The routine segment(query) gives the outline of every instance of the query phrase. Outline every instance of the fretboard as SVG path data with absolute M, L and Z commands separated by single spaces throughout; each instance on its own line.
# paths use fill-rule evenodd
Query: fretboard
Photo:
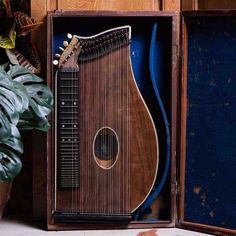
M 58 71 L 57 82 L 57 149 L 58 157 L 57 155 L 58 171 L 58 187 L 63 188 L 78 188 L 79 186 L 80 167 L 79 154 L 79 114 L 78 116 L 79 108 L 79 76 L 78 69 L 64 70 L 66 69 L 61 69 Z

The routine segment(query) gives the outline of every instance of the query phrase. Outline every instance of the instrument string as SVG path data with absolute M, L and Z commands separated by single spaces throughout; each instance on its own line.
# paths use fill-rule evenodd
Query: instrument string
M 118 83 L 118 91 L 121 91 L 121 77 L 120 73 L 121 69 L 120 46 L 120 42 L 117 43 L 119 43 L 118 48 L 118 56 L 119 60 L 117 61 L 119 62 L 118 65 L 117 69 L 118 71 L 118 79 L 117 77 Z M 119 174 L 120 180 L 118 184 L 119 193 L 120 209 L 120 214 L 122 209 L 121 200 L 123 199 L 121 195 L 121 189 L 122 177 L 121 170 L 122 166 L 121 161 L 123 160 L 119 161 Z M 117 127 L 120 127 L 120 123 L 121 115 L 123 112 L 123 110 L 121 102 L 121 95 L 119 92 L 119 98 L 118 96 L 119 102 L 119 108 L 121 113 L 118 118 L 119 118 L 117 122 L 118 122 Z M 121 143 L 121 147 L 120 145 L 121 150 L 120 151 L 122 150 L 123 146 L 122 136 L 121 138 L 122 131 L 120 130 L 119 130 L 119 136 Z M 122 159 L 123 157 L 121 151 L 119 155 Z
M 100 60 L 98 59 L 99 55 L 99 47 L 98 40 L 96 40 L 96 86 L 97 84 L 96 91 L 96 106 L 97 110 L 96 115 L 97 115 L 96 119 L 97 123 L 96 130 L 99 130 L 101 123 L 100 125 L 99 112 L 99 108 L 100 100 L 99 102 L 100 96 L 99 97 L 100 85 L 100 70 L 99 72 L 100 64 Z M 96 187 L 96 195 L 98 196 L 99 194 L 99 184 L 101 177 L 100 179 L 99 173 L 98 166 L 96 166 Z M 98 214 L 99 210 L 99 198 L 100 197 L 96 197 L 96 211 Z
M 127 123 L 128 121 L 127 128 L 127 147 L 128 165 L 128 199 L 128 212 L 130 212 L 131 211 L 130 206 L 130 172 L 130 94 L 129 87 L 128 70 L 129 66 L 130 50 L 129 37 L 129 33 L 127 33 L 127 48 L 128 50 L 127 55 L 129 55 L 127 58 L 128 59 L 126 63 L 126 67 L 127 89 Z
M 76 62 L 78 69 L 76 73 L 76 83 L 75 90 L 76 106 L 75 108 L 76 114 L 73 125 L 76 129 L 76 134 L 74 140 L 75 148 L 76 166 L 76 172 L 77 170 L 76 179 L 76 211 L 78 211 L 78 202 L 79 198 L 78 194 L 79 194 L 78 190 L 80 187 L 80 182 L 79 177 L 80 173 L 79 168 L 80 163 L 79 156 L 79 135 L 80 129 L 78 120 L 80 104 L 79 105 L 80 88 L 79 83 L 80 85 L 80 70 L 78 62 L 78 56 L 76 59 Z M 81 49 L 76 49 L 79 50 Z
M 72 187 L 72 214 L 74 210 L 74 184 L 73 180 L 74 176 L 74 162 L 73 155 L 74 157 L 73 148 L 73 141 L 72 143 L 71 140 L 73 136 L 73 130 L 74 132 L 73 128 L 71 132 L 71 138 L 70 136 L 68 141 L 69 143 L 69 147 L 71 142 L 71 144 L 72 144 L 71 149 L 71 153 L 72 153 L 71 157 L 72 171 L 71 181 Z M 73 67 L 72 70 L 71 77 L 72 77 L 70 93 L 71 94 L 70 98 L 71 96 L 71 101 L 75 100 L 74 99 L 73 94 L 73 76 L 74 78 L 73 71 Z M 68 108 L 71 110 L 71 125 L 73 122 L 73 107 L 70 108 L 72 109 Z
M 112 196 L 113 198 L 112 191 L 112 167 L 110 170 L 110 160 L 109 158 L 108 163 L 110 175 L 110 211 L 109 211 L 111 215 L 112 211 L 112 208 L 113 204 L 112 199 L 113 201 Z M 111 44 L 109 40 L 108 45 L 108 49 L 109 47 L 108 51 L 109 69 L 111 65 Z M 106 140 L 108 144 L 108 153 L 110 154 L 111 145 L 110 144 L 110 137 L 109 135 L 105 138 L 108 140 Z M 112 79 L 112 75 L 110 71 L 109 70 L 109 75 L 107 83 L 108 90 L 109 88 L 109 84 L 110 84 Z M 111 122 L 110 124 L 109 114 L 110 115 L 108 111 L 108 119 L 107 123 L 109 127 L 110 127 Z M 105 96 L 109 98 L 109 95 L 108 93 L 108 96 Z M 109 93 L 109 91 L 107 92 Z
M 89 160 L 88 175 L 89 181 L 89 185 L 88 187 L 89 191 L 88 198 L 89 196 L 88 212 L 91 212 L 92 202 L 92 181 L 91 174 L 93 170 L 92 161 L 93 156 L 89 154 L 91 154 L 91 147 L 92 149 L 91 142 L 91 137 L 89 134 L 88 151 L 88 157 L 87 157 Z M 93 71 L 92 60 L 92 48 L 90 48 L 89 52 L 89 56 L 88 73 L 88 78 L 90 79 L 90 83 L 93 82 L 91 83 L 95 82 L 91 80 L 93 80 L 92 69 Z M 88 108 L 87 115 L 87 120 L 86 118 L 88 125 L 87 124 L 88 129 L 88 133 L 90 134 L 90 127 L 91 129 L 89 122 L 89 110 Z M 89 93 L 89 96 L 92 96 L 92 94 L 90 95 Z
M 112 135 L 108 136 L 111 140 L 109 140 L 110 148 L 110 152 L 109 152 L 111 156 L 112 159 L 110 159 L 110 165 L 114 165 L 113 164 L 115 160 L 113 160 L 114 156 L 114 151 L 113 147 L 114 147 L 112 140 Z M 114 113 L 110 112 L 109 112 L 111 117 L 110 119 L 110 123 L 113 124 L 114 119 L 113 116 L 114 118 Z M 113 45 L 111 40 L 110 47 L 110 53 L 111 55 L 110 60 L 112 64 L 112 49 Z M 114 188 L 112 188 L 112 206 L 114 206 Z M 111 168 L 112 174 L 112 182 L 114 185 L 114 170 L 115 169 Z M 113 98 L 111 102 L 112 102 L 112 107 L 115 107 L 114 100 L 114 96 L 111 97 Z M 113 129 L 116 127 L 112 127 Z M 112 80 L 112 79 L 113 78 L 109 79 Z M 114 209 L 113 210 L 114 212 Z
M 112 136 L 110 135 L 107 136 L 109 148 L 108 154 L 109 152 L 109 160 L 108 159 L 109 167 L 113 164 L 113 159 L 110 159 L 111 158 L 113 158 L 112 151 L 112 144 L 111 142 Z M 114 182 L 113 179 L 113 168 L 112 168 L 108 170 L 110 170 L 111 178 L 111 185 L 110 189 L 111 193 L 111 215 L 113 212 L 114 201 L 113 196 L 113 188 L 112 186 Z M 112 44 L 109 40 L 109 63 L 111 67 L 112 65 L 112 55 L 113 57 L 112 50 Z M 109 126 L 111 126 L 113 123 L 111 119 L 112 114 L 109 110 L 108 113 L 110 116 L 109 122 Z M 108 84 L 110 83 L 111 84 L 113 79 L 112 76 L 113 76 L 110 72 L 110 76 L 109 79 Z M 111 101 L 109 101 L 110 99 L 110 91 L 109 94 L 109 98 L 108 102 L 111 102 L 112 106 L 113 104 L 113 100 L 111 96 Z M 112 127 L 113 129 L 115 128 L 113 127 Z M 110 87 L 109 85 L 108 88 Z
M 87 139 L 86 120 L 86 104 L 85 79 L 86 72 L 87 70 L 86 65 L 83 59 L 84 58 L 80 58 L 83 60 L 81 62 L 82 66 L 81 66 L 83 71 L 82 72 L 82 81 L 81 81 L 83 85 L 83 97 L 81 98 L 83 102 L 83 114 L 81 114 L 83 117 L 83 139 L 82 137 L 83 143 L 83 157 L 82 155 L 83 161 L 83 169 L 81 165 L 81 167 L 83 175 L 80 176 L 83 178 L 82 185 L 83 183 L 81 195 L 82 196 L 82 200 L 81 204 L 82 208 L 82 212 L 86 212 L 85 207 L 87 204 L 85 196 L 87 183 L 87 145 L 86 147 Z
M 95 132 L 96 134 L 97 126 L 97 118 L 96 120 L 97 112 L 97 84 L 98 76 L 97 65 L 98 63 L 97 58 L 96 41 L 97 40 L 94 40 L 93 59 L 93 65 L 94 69 L 93 73 L 93 77 L 95 81 L 93 82 L 95 86 L 94 99 L 94 109 L 95 117 L 93 127 L 95 127 Z M 94 161 L 93 163 L 94 167 L 94 186 L 93 203 L 94 201 L 93 208 L 93 212 L 97 213 L 97 198 L 94 196 L 97 196 L 97 192 L 98 188 L 97 184 L 98 182 L 98 173 L 97 166 Z M 91 147 L 94 148 L 94 147 L 95 146 Z M 95 158 L 94 156 L 93 158 Z
M 84 84 L 85 76 L 85 64 L 83 60 L 84 54 L 83 52 L 84 50 L 82 41 L 80 41 L 81 45 L 81 57 L 79 58 L 80 68 L 80 100 L 79 98 L 80 106 L 79 120 L 80 124 L 80 173 L 80 200 L 80 211 L 83 212 L 85 211 L 84 207 L 85 203 L 84 193 L 86 184 L 86 148 L 85 143 L 86 137 L 85 120 L 84 116 L 85 116 L 86 103 L 85 102 L 85 82 Z
M 109 211 L 109 199 L 110 201 L 109 192 L 109 172 L 106 171 L 106 189 L 104 189 L 108 192 L 106 192 L 107 198 L 105 205 L 105 213 L 107 214 Z M 106 125 L 106 118 L 105 120 L 106 114 L 106 81 L 103 80 L 103 100 L 104 104 L 103 109 L 103 127 L 107 126 Z M 104 45 L 104 53 L 105 65 L 103 66 L 109 66 L 108 61 L 108 56 L 106 54 L 106 45 Z M 103 137 L 102 135 L 103 140 L 102 142 L 104 145 L 105 141 L 105 131 L 103 128 Z M 105 73 L 105 77 L 106 79 L 109 75 L 109 70 L 106 70 Z
M 108 126 L 107 119 L 107 86 L 109 82 L 109 76 L 110 72 L 111 71 L 107 70 L 106 79 L 104 85 L 104 127 L 106 127 Z M 111 185 L 110 187 L 111 182 L 110 177 L 111 179 L 111 173 L 109 169 L 108 171 L 108 199 L 107 210 L 107 214 L 109 214 L 111 206 L 111 202 L 110 204 L 111 198 Z M 107 63 L 105 64 L 108 65 L 110 68 L 109 55 L 110 57 L 109 50 L 109 42 L 106 42 L 105 49 L 106 53 L 105 55 Z M 106 134 L 106 129 L 103 129 L 104 136 L 103 134 L 104 140 L 104 144 L 107 145 Z M 106 156 L 106 153 L 105 154 Z

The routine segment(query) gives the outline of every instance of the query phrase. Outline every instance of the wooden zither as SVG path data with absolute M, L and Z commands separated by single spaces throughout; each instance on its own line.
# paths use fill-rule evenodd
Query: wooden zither
M 158 139 L 154 123 L 146 105 L 138 89 L 132 70 L 130 56 L 131 26 L 123 26 L 107 30 L 92 36 L 85 37 L 69 34 L 70 42 L 64 41 L 61 55 L 55 54 L 59 59 L 52 62 L 58 66 L 55 81 L 55 98 L 56 102 L 55 117 L 55 163 L 54 216 L 55 222 L 69 222 L 73 223 L 80 222 L 94 223 L 99 222 L 129 222 L 131 218 L 131 213 L 137 209 L 147 197 L 153 187 L 157 173 L 159 156 Z

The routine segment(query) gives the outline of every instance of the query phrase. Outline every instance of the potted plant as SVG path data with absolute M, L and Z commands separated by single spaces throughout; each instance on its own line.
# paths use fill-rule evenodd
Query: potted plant
M 0 65 L 0 217 L 1 217 L 6 203 L 9 197 L 12 181 L 16 175 L 20 172 L 22 166 L 19 155 L 23 153 L 23 146 L 20 133 L 20 130 L 26 130 L 37 129 L 45 132 L 49 129 L 50 125 L 46 117 L 52 110 L 53 106 L 53 96 L 51 90 L 46 85 L 42 84 L 43 79 L 33 74 L 27 69 L 18 65 L 9 65 L 11 66 L 6 65 Z

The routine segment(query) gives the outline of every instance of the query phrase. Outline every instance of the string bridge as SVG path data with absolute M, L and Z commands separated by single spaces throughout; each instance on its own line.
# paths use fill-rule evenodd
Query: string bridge
M 131 214 L 129 213 L 120 214 L 114 213 L 116 214 L 108 213 L 89 213 L 71 212 L 55 212 L 54 215 L 55 222 L 60 223 L 60 222 L 69 223 L 84 223 L 88 224 L 101 223 L 109 223 L 109 224 L 113 222 L 116 223 L 129 223 L 131 220 Z

